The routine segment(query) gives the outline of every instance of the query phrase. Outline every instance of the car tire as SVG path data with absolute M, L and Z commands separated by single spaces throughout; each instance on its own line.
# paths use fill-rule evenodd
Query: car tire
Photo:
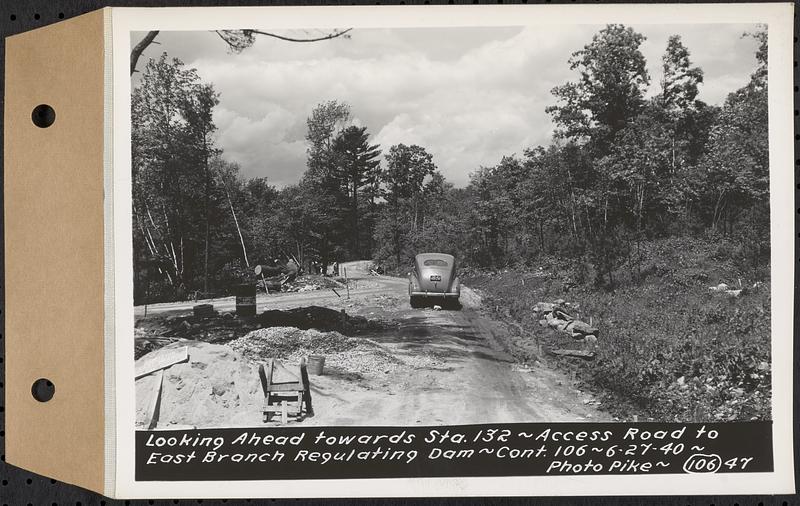
M 410 306 L 413 308 L 419 308 L 423 307 L 424 304 L 422 298 L 418 296 L 410 296 Z

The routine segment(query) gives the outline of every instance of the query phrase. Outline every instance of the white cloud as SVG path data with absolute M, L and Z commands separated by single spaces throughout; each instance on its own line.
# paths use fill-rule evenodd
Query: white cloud
M 159 49 L 182 59 L 220 92 L 220 104 L 215 111 L 219 144 L 228 158 L 241 164 L 245 176 L 265 176 L 278 186 L 298 181 L 305 168 L 305 121 L 316 104 L 333 98 L 351 104 L 354 118 L 369 130 L 386 151 L 393 143 L 419 144 L 429 149 L 441 171 L 458 186 L 467 183 L 467 175 L 482 165 L 496 164 L 502 157 L 548 141 L 554 127 L 543 109 L 554 102 L 550 89 L 576 76 L 566 63 L 571 53 L 587 43 L 601 27 L 563 25 L 547 28 L 486 28 L 355 30 L 351 38 L 311 44 L 294 44 L 262 39 L 238 56 L 229 54 L 214 33 L 161 33 Z M 710 103 L 720 103 L 729 92 L 745 84 L 754 66 L 754 41 L 740 38 L 741 33 L 753 27 L 728 25 L 687 25 L 633 27 L 648 37 L 642 47 L 652 79 L 652 90 L 658 87 L 661 57 L 669 34 L 680 33 L 694 60 L 706 72 L 700 98 Z

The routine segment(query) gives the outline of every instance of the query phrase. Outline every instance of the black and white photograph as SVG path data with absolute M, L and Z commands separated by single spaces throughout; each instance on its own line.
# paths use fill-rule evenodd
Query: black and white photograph
M 768 26 L 761 24 L 605 24 L 590 25 L 258 30 L 134 31 L 130 35 L 132 206 L 137 429 L 303 426 L 421 426 L 526 422 L 732 422 L 772 420 Z

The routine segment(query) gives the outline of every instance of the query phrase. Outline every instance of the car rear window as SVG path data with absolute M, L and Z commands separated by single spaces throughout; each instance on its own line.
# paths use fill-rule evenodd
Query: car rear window
M 447 267 L 448 263 L 445 261 L 441 259 L 428 259 L 424 261 L 423 265 L 426 266 L 434 266 Z

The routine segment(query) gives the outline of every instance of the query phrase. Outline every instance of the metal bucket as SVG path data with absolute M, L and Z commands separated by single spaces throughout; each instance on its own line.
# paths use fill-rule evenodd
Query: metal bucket
M 310 374 L 317 375 L 323 375 L 324 366 L 325 362 L 325 356 L 317 355 L 309 355 L 307 362 L 307 367 Z
M 236 314 L 239 316 L 256 316 L 256 284 L 243 284 L 237 286 L 235 291 L 236 299 Z

